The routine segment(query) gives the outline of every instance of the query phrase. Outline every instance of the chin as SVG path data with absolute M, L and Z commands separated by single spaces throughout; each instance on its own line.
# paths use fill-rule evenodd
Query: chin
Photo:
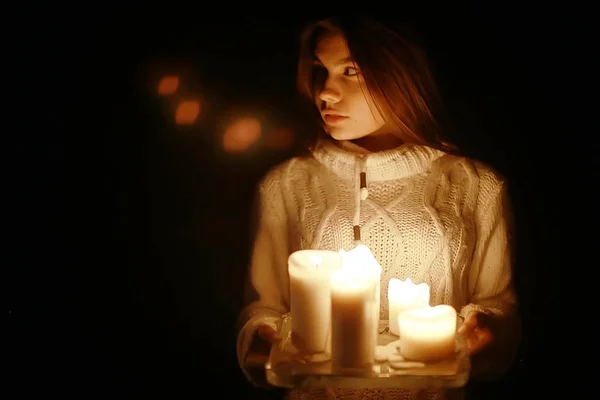
M 346 140 L 346 141 L 358 139 L 364 136 L 347 130 L 336 128 L 329 128 L 328 133 L 332 138 L 339 141 L 343 141 Z

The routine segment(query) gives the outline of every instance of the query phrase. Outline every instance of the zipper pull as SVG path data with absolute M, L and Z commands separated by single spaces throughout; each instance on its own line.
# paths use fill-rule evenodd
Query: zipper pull
M 366 200 L 369 194 L 367 187 L 366 180 L 366 172 L 361 172 L 360 175 L 360 196 L 362 201 Z

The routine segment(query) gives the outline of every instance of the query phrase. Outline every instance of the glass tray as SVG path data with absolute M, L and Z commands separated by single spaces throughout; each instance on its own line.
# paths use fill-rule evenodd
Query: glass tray
M 463 335 L 457 335 L 457 343 L 455 355 L 449 359 L 433 363 L 416 363 L 406 362 L 393 365 L 388 361 L 376 362 L 371 370 L 351 371 L 347 374 L 333 373 L 330 361 L 325 357 L 318 361 L 318 354 L 313 361 L 305 359 L 298 355 L 296 349 L 291 342 L 291 317 L 285 316 L 281 324 L 281 341 L 272 347 L 269 359 L 265 366 L 267 379 L 273 386 L 285 388 L 400 388 L 408 389 L 427 388 L 456 388 L 464 386 L 468 381 L 470 369 L 469 357 L 466 352 L 466 341 Z M 388 331 L 388 321 L 381 320 L 377 345 L 384 346 L 399 339 Z

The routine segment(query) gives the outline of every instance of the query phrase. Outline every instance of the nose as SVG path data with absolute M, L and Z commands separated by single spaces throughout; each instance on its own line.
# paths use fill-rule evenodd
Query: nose
M 319 93 L 319 99 L 324 102 L 331 103 L 338 103 L 341 99 L 341 95 L 340 91 L 331 84 L 331 79 L 327 79 L 322 89 Z
M 340 96 L 339 92 L 329 88 L 325 88 L 327 89 L 323 89 L 319 94 L 319 97 L 322 101 L 330 103 L 338 103 L 340 100 Z

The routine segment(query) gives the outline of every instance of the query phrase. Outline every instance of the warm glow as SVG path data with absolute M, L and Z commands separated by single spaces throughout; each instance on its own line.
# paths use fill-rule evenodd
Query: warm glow
M 395 278 L 389 280 L 388 291 L 389 319 L 389 328 L 391 333 L 395 335 L 399 335 L 398 317 L 400 313 L 413 309 L 421 309 L 429 306 L 430 296 L 430 288 L 426 283 L 422 283 L 415 285 L 408 277 L 405 281 Z
M 420 309 L 415 309 L 402 312 L 398 315 L 400 344 L 400 351 L 403 356 L 409 360 L 422 361 L 430 361 L 443 359 L 452 355 L 455 350 L 455 339 L 457 319 L 457 314 L 454 308 L 448 305 L 440 305 L 433 307 L 427 307 Z
M 412 306 L 416 308 L 421 308 L 426 306 L 429 304 L 430 296 L 430 288 L 426 283 L 414 284 L 408 277 L 405 281 L 395 278 L 389 280 L 388 293 L 388 297 L 391 301 L 399 303 L 401 305 Z
M 328 280 L 333 270 L 339 270 L 341 267 L 341 256 L 338 252 L 317 250 L 301 250 L 293 253 L 288 257 L 288 269 L 290 274 L 301 275 L 307 277 L 327 277 Z
M 361 292 L 374 286 L 372 281 L 373 275 L 364 271 L 347 269 L 348 268 L 342 268 L 333 272 L 331 276 L 331 283 L 332 289 L 344 292 Z
M 414 332 L 416 329 L 422 337 L 434 336 L 437 337 L 443 332 L 453 336 L 456 329 L 457 319 L 457 314 L 454 308 L 448 305 L 439 305 L 434 307 L 427 307 L 419 309 L 408 310 L 401 313 L 399 317 L 400 327 L 400 332 L 407 331 Z
M 314 254 L 311 258 L 311 260 L 312 264 L 316 267 L 318 267 L 322 264 L 323 260 L 323 258 L 322 256 L 318 254 Z
M 200 111 L 200 103 L 195 100 L 189 100 L 180 102 L 176 110 L 175 117 L 176 123 L 179 125 L 190 125 L 194 123 L 197 119 L 199 115 Z
M 178 76 L 167 75 L 162 78 L 159 83 L 158 88 L 158 94 L 164 96 L 173 94 L 178 90 L 180 82 Z
M 291 129 L 285 128 L 279 128 L 271 131 L 265 138 L 265 146 L 270 149 L 277 150 L 287 150 L 293 145 L 295 137 L 294 133 Z
M 362 290 L 365 286 L 371 286 L 374 278 L 378 283 L 381 272 L 381 268 L 371 252 L 367 246 L 361 244 L 348 251 L 342 249 L 338 252 L 342 255 L 342 267 L 339 271 L 335 271 L 332 275 L 332 284 L 340 287 L 344 287 L 348 290 Z
M 363 244 L 359 244 L 349 251 L 342 249 L 339 251 L 342 256 L 343 269 L 352 272 L 356 271 L 361 274 L 366 272 L 372 274 L 381 274 L 381 267 L 368 247 Z
M 225 131 L 223 138 L 223 146 L 226 151 L 231 152 L 239 152 L 247 150 L 252 145 L 256 143 L 261 138 L 261 123 L 255 118 L 245 118 L 237 121 L 230 125 Z

